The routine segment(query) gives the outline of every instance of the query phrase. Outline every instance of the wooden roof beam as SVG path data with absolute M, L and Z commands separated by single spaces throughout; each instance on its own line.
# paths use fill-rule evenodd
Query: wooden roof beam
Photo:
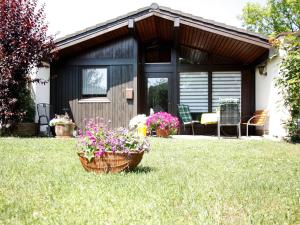
M 173 34 L 173 45 L 176 50 L 178 47 L 178 40 L 179 32 L 180 22 L 180 18 L 176 18 L 174 19 Z
M 132 18 L 131 17 L 128 21 L 128 26 L 129 34 L 135 38 L 138 42 L 139 43 L 140 43 L 140 39 L 136 28 L 134 19 Z

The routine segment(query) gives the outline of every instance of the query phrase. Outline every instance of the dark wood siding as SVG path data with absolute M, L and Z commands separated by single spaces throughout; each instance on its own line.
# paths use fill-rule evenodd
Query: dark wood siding
M 241 115 L 243 120 L 252 116 L 255 111 L 255 73 L 253 69 L 242 70 L 242 75 L 241 94 Z
M 125 93 L 126 88 L 136 88 L 136 80 L 137 54 L 136 42 L 133 38 L 128 37 L 91 49 L 76 55 L 76 56 L 61 60 L 58 63 L 51 65 L 51 97 L 50 101 L 53 108 L 53 113 L 60 114 L 67 110 L 81 129 L 85 118 L 86 119 L 101 117 L 107 121 L 111 121 L 111 126 L 116 127 L 123 126 L 127 127 L 130 119 L 135 115 L 137 110 L 136 101 L 132 100 L 126 100 Z M 79 102 L 82 98 L 81 94 L 82 68 L 88 66 L 99 66 L 108 68 L 108 90 L 106 99 L 110 102 Z

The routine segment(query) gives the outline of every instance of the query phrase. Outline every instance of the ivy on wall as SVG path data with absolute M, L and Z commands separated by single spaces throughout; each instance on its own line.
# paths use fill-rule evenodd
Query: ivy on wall
M 286 51 L 286 56 L 282 60 L 280 68 L 280 75 L 276 81 L 276 84 L 280 91 L 283 97 L 284 104 L 287 108 L 290 114 L 290 118 L 286 122 L 286 126 L 288 133 L 288 140 L 292 142 L 300 142 L 300 37 L 294 35 L 290 35 L 285 37 L 284 42 L 278 46 L 278 41 L 274 44 Z

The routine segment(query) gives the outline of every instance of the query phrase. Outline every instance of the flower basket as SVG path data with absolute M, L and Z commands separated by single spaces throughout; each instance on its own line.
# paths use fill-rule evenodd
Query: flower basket
M 156 136 L 159 137 L 167 138 L 170 134 L 170 133 L 169 129 L 162 129 L 158 127 L 156 129 Z
M 131 170 L 137 167 L 137 166 L 141 161 L 143 157 L 144 151 L 139 151 L 141 152 L 133 152 L 129 153 L 115 152 L 116 153 L 110 152 L 105 152 L 102 156 L 98 157 L 94 157 L 91 161 L 87 161 L 89 160 L 83 156 L 83 153 L 78 153 L 80 161 L 85 170 L 89 172 L 104 173 L 117 173 L 126 170 Z
M 156 136 L 158 137 L 162 137 L 166 138 L 167 137 L 171 134 L 176 133 L 179 126 L 179 121 L 177 117 L 171 115 L 171 114 L 164 112 L 158 112 L 148 117 L 146 121 L 147 129 L 148 129 L 150 134 L 155 130 L 156 132 Z
M 74 124 L 57 124 L 55 125 L 55 129 L 56 137 L 59 138 L 69 138 L 73 136 L 73 134 L 75 126 Z
M 145 151 L 149 151 L 150 146 L 146 138 L 136 134 L 136 132 L 130 131 L 125 128 L 109 129 L 103 123 L 97 124 L 94 120 L 90 120 L 86 126 L 84 131 L 79 131 L 79 136 L 77 145 L 79 158 L 84 169 L 89 172 L 104 173 L 109 173 L 107 172 L 115 173 L 136 168 L 142 159 Z

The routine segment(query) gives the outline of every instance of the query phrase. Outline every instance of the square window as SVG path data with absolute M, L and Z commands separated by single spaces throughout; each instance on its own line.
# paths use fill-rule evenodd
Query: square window
M 107 92 L 107 68 L 84 68 L 82 71 L 82 95 L 95 96 L 106 96 Z

